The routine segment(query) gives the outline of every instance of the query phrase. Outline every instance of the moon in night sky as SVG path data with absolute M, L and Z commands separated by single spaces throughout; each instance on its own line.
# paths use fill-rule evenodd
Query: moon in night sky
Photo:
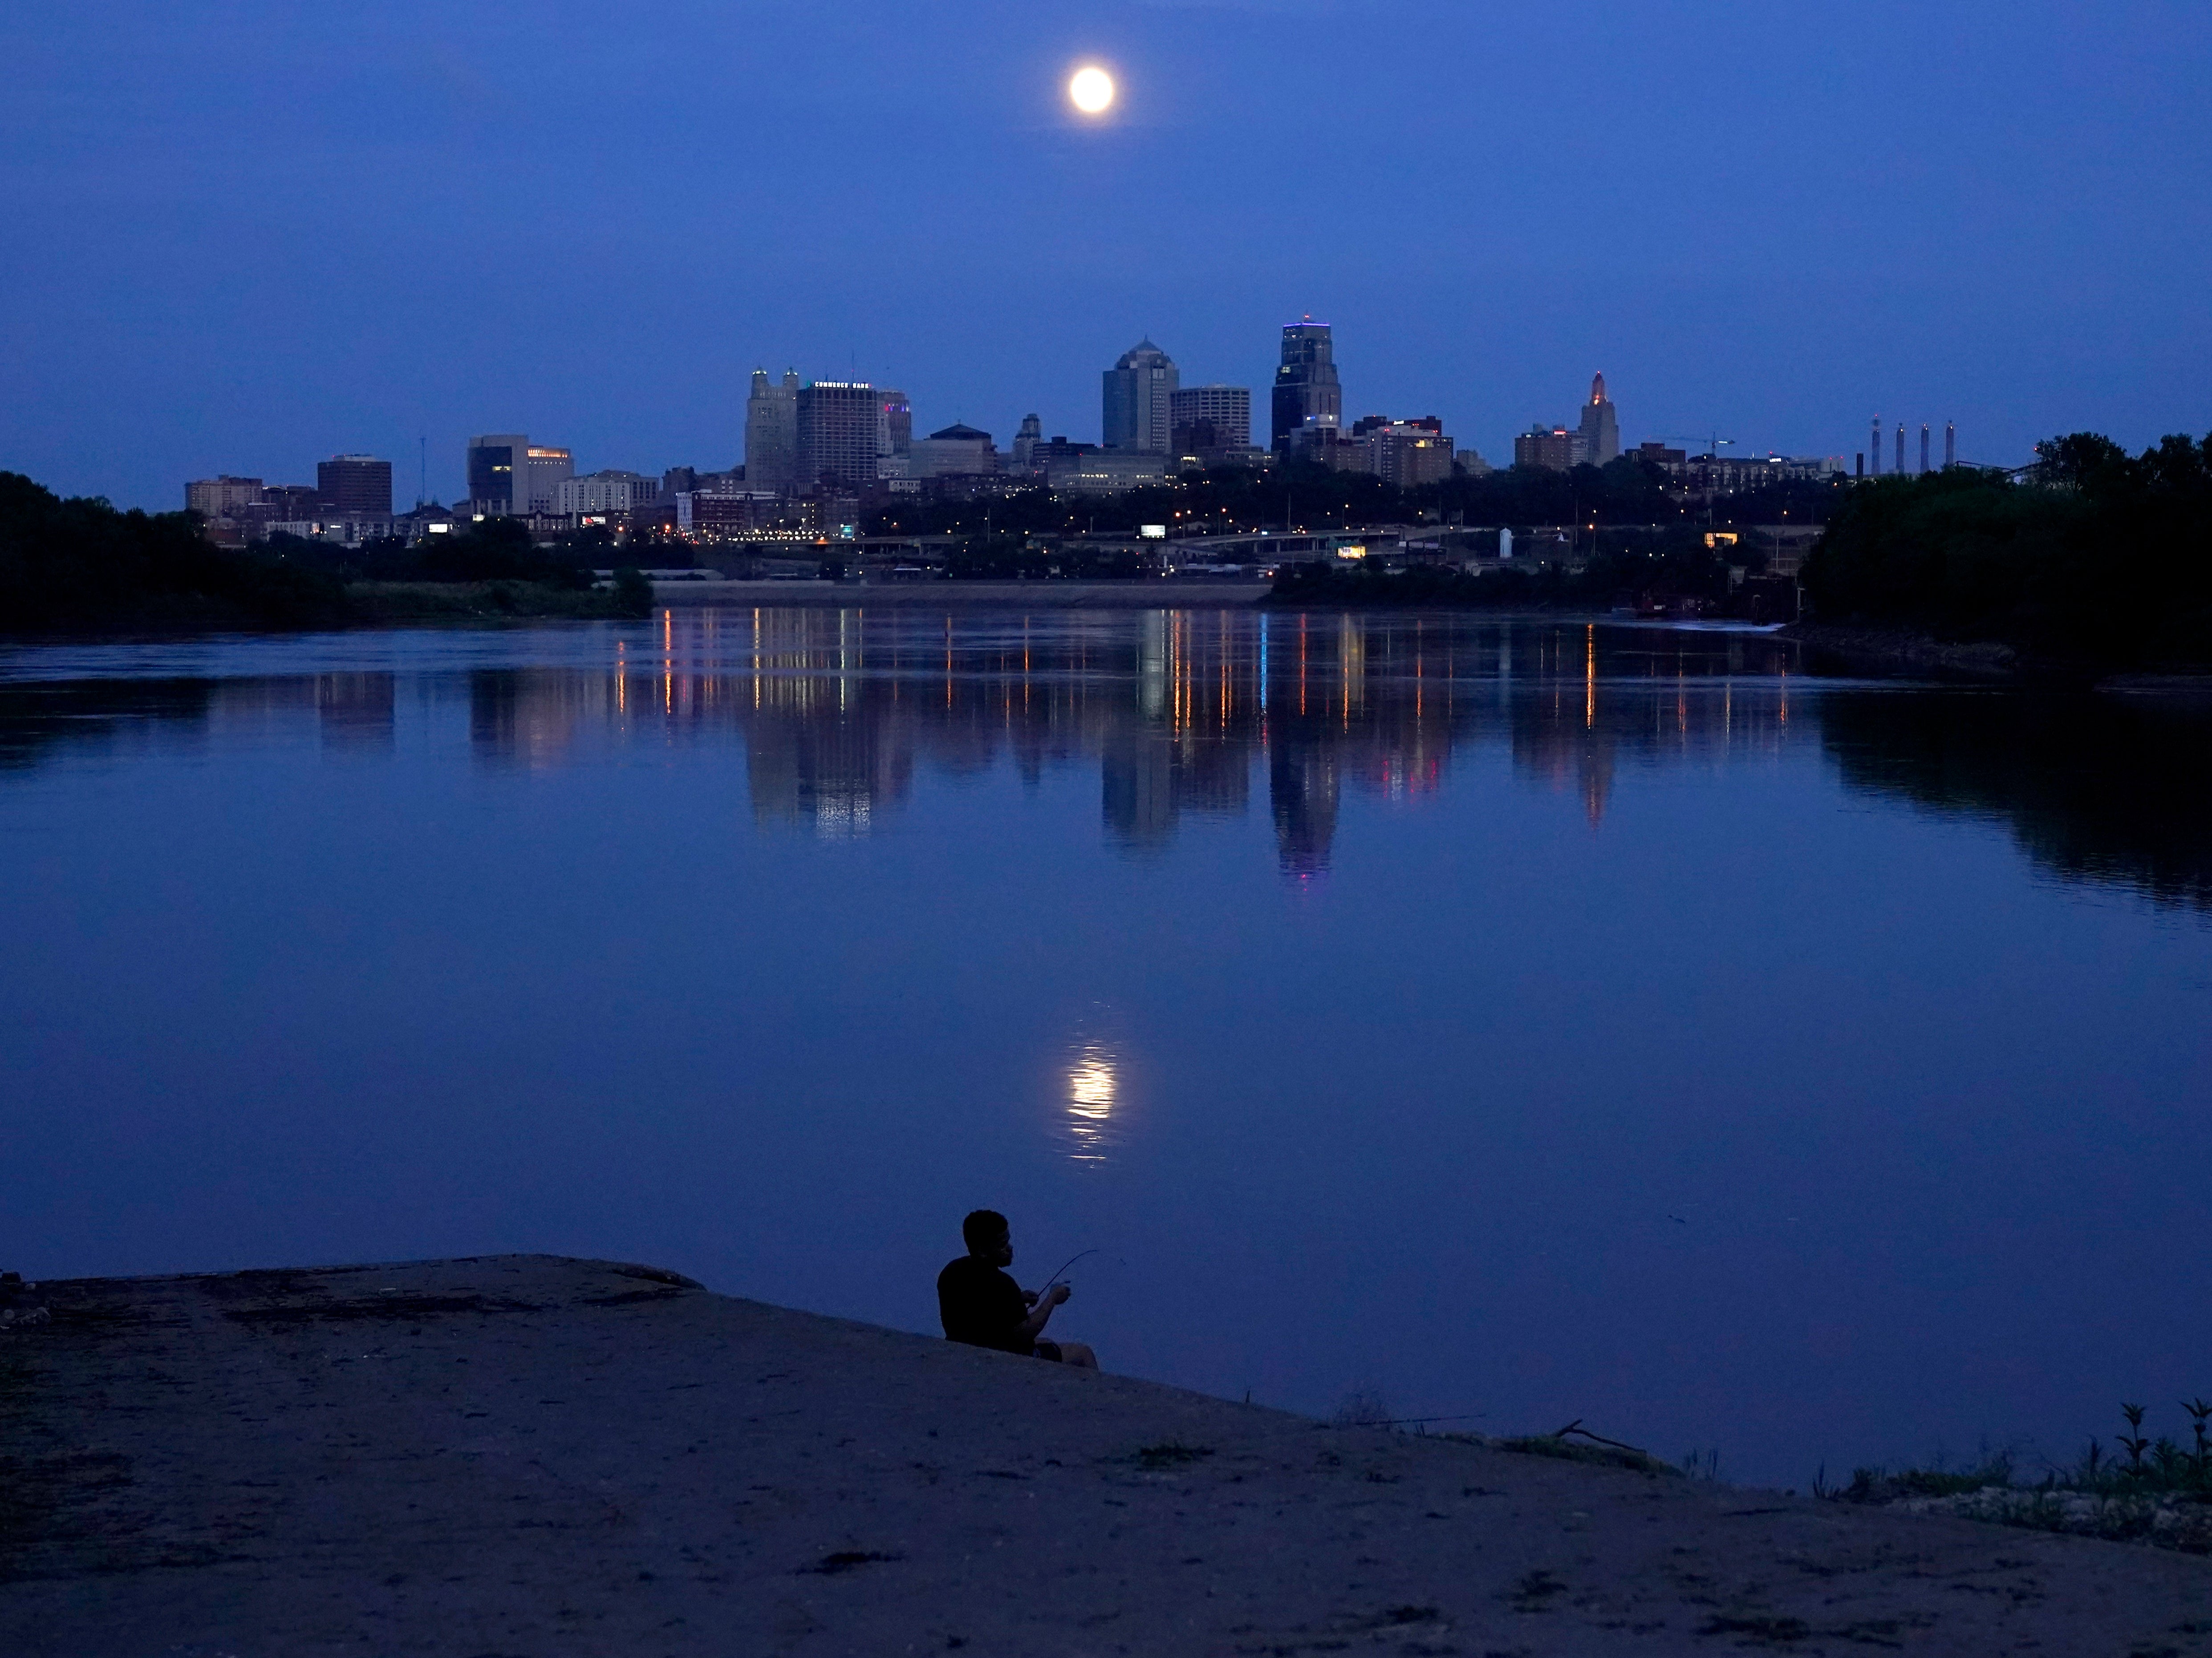
M 1103 70 L 1093 64 L 1079 69 L 1068 82 L 1068 96 L 1077 109 L 1088 116 L 1103 114 L 1114 102 L 1116 89 L 1111 76 Z

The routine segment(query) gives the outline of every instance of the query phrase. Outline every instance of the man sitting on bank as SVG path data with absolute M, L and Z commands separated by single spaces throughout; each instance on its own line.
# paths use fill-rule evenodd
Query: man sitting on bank
M 1049 1286 L 1042 1294 L 1024 1291 L 1003 1269 L 1014 1260 L 1008 1221 L 996 1212 L 981 1209 L 965 1217 L 962 1231 L 969 1253 L 946 1265 L 937 1280 L 941 1321 L 948 1339 L 1091 1369 L 1098 1368 L 1095 1354 L 1086 1344 L 1039 1339 L 1054 1309 L 1068 1299 L 1072 1291 L 1064 1283 Z

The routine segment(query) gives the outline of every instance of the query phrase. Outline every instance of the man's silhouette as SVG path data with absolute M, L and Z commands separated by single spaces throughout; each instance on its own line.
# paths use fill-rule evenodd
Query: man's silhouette
M 1025 1291 L 1003 1270 L 1014 1258 L 1006 1218 L 994 1211 L 979 1210 L 965 1217 L 962 1231 L 969 1253 L 946 1265 L 937 1280 L 941 1321 L 948 1339 L 1086 1368 L 1097 1369 L 1097 1357 L 1086 1344 L 1040 1339 L 1054 1309 L 1071 1297 L 1067 1284 L 1054 1284 L 1042 1293 Z

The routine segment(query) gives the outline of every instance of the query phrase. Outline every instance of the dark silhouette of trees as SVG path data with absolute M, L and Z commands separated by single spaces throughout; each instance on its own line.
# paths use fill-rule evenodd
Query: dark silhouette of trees
M 1951 641 L 2001 641 L 2036 659 L 2105 669 L 2212 662 L 2212 441 L 2172 435 L 2136 458 L 2098 434 L 2075 434 L 2038 446 L 2039 464 L 2022 477 L 1960 468 L 1917 477 L 1879 479 L 1852 490 L 1807 563 L 1802 578 L 1820 622 L 1914 629 Z

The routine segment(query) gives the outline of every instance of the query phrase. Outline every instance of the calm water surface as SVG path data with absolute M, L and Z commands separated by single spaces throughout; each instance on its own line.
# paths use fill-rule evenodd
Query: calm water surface
M 682 611 L 645 624 L 26 649 L 0 653 L 1 1263 L 37 1277 L 543 1250 L 658 1261 L 733 1293 L 933 1333 L 932 1282 L 970 1206 L 1011 1212 L 1026 1282 L 1085 1249 L 1054 1332 L 1094 1341 L 1112 1368 L 1326 1415 L 1353 1392 L 1487 1432 L 1588 1424 L 1668 1455 L 1717 1448 L 1724 1476 L 1773 1480 L 2021 1440 L 2063 1456 L 2136 1399 L 2177 1430 L 2176 1399 L 2211 1392 L 2212 709 L 2170 696 L 2075 698 L 1821 680 L 1765 636 L 1485 620 L 1206 613 L 942 614 Z

